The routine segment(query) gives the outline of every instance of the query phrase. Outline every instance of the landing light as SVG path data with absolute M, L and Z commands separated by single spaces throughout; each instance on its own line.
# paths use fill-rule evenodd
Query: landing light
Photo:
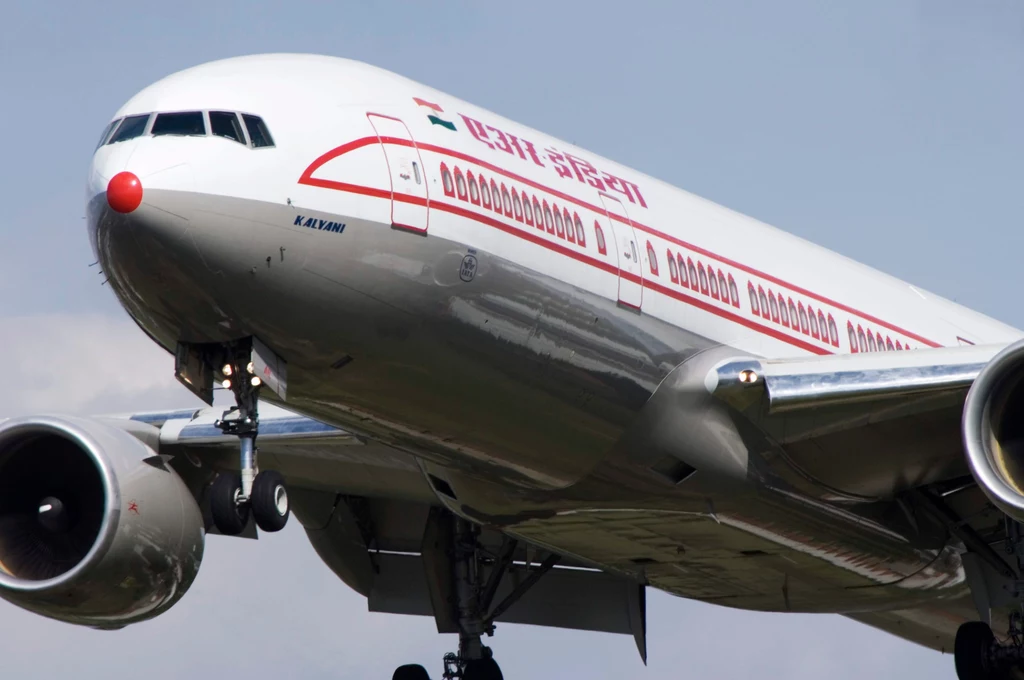
M 247 365 L 246 369 L 249 374 L 251 374 L 255 373 L 254 366 L 253 362 L 250 361 Z
M 225 379 L 222 383 L 222 387 L 225 389 L 230 389 L 232 385 L 232 383 L 230 379 Z
M 256 387 L 260 386 L 261 382 L 262 382 L 260 378 L 257 376 L 253 376 L 250 381 L 252 386 Z
M 753 370 L 749 369 L 745 369 L 740 371 L 738 376 L 740 383 L 752 384 L 758 381 L 758 374 Z
M 225 364 L 222 369 L 222 371 L 223 375 L 227 376 L 231 376 L 233 371 L 232 366 L 229 364 Z

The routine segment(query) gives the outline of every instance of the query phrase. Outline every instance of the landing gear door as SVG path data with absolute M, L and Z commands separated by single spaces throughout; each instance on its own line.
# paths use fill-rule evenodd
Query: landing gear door
M 368 118 L 376 133 L 383 150 L 390 178 L 392 203 L 391 212 L 392 226 L 426 234 L 428 227 L 428 198 L 427 183 L 423 165 L 418 149 L 406 125 L 399 119 L 379 114 L 367 113 Z
M 623 205 L 615 198 L 602 193 L 600 197 L 605 211 L 604 217 L 617 252 L 619 277 L 618 288 L 618 302 L 625 306 L 639 311 L 642 305 L 643 279 L 639 242 Z

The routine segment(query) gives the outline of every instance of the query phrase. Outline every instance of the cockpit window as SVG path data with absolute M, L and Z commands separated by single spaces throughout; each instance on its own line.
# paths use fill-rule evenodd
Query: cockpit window
M 242 144 L 246 144 L 246 140 L 237 116 L 234 112 L 212 111 L 209 113 L 211 132 L 214 136 L 220 136 L 233 140 Z
M 116 119 L 108 124 L 105 128 L 96 146 L 97 149 L 105 144 L 112 132 L 121 121 L 121 119 Z
M 253 147 L 255 148 L 275 146 L 273 140 L 266 125 L 260 117 L 247 114 L 242 114 L 243 119 Z
M 151 131 L 152 136 L 172 135 L 187 136 L 205 136 L 206 132 L 202 111 L 189 112 L 163 113 L 157 115 Z
M 108 143 L 111 144 L 136 138 L 142 135 L 145 129 L 149 119 L 149 114 L 143 114 L 141 115 L 129 116 L 124 119 L 111 137 Z

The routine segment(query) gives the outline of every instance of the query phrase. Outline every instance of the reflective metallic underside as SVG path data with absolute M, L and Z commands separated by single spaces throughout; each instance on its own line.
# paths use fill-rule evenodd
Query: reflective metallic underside
M 344 463 L 333 458 L 290 460 L 287 451 L 273 454 L 292 484 L 353 495 L 400 496 L 424 492 L 425 500 L 610 573 L 636 579 L 681 596 L 747 609 L 843 613 L 936 648 L 948 648 L 958 622 L 974 617 L 956 543 L 939 521 L 917 510 L 903 491 L 968 474 L 961 457 L 886 438 L 884 430 L 911 417 L 932 418 L 936 435 L 957 430 L 962 394 L 944 393 L 897 405 L 889 413 L 833 411 L 792 417 L 781 431 L 758 396 L 728 400 L 708 389 L 707 374 L 740 353 L 484 252 L 454 242 L 333 215 L 304 214 L 347 223 L 343 235 L 294 227 L 295 207 L 154 190 L 131 216 L 111 213 L 99 195 L 90 204 L 90 224 L 97 253 L 114 291 L 145 332 L 170 351 L 180 342 L 212 342 L 255 336 L 289 362 L 288 408 L 343 429 L 408 462 L 393 484 L 358 473 L 338 474 Z M 830 448 L 827 437 L 860 418 L 864 426 Z M 467 254 L 477 259 L 476 274 L 467 282 L 459 273 Z M 850 477 L 829 477 L 836 465 L 853 469 Z

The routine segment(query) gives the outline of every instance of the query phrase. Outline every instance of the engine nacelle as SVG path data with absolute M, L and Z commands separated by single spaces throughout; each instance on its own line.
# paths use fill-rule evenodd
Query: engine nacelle
M 969 465 L 976 480 L 991 501 L 1002 511 L 1019 522 L 1024 522 L 1024 341 L 1018 341 L 997 354 L 982 370 L 974 381 L 966 399 L 962 425 L 963 439 Z
M 157 616 L 181 598 L 196 577 L 204 549 L 204 523 L 195 499 L 176 472 L 143 441 L 124 430 L 98 420 L 50 416 L 13 419 L 0 424 L 0 597 L 24 608 L 54 619 L 99 628 L 116 628 Z

